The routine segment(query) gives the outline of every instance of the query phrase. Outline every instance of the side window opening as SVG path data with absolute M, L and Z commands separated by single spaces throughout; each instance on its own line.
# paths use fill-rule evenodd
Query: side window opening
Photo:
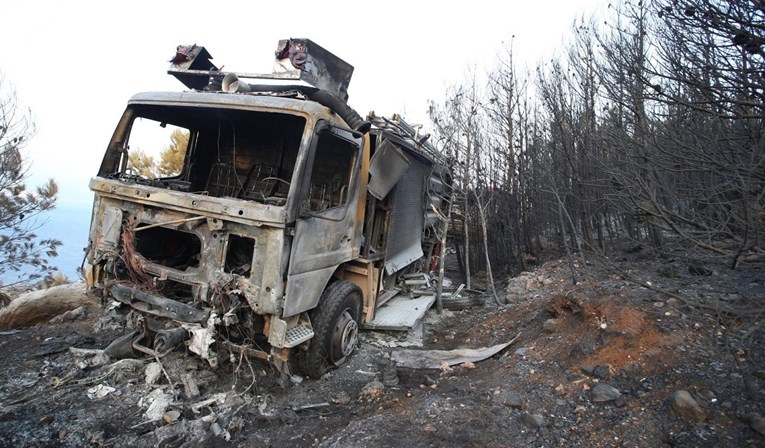
M 345 205 L 348 201 L 351 176 L 351 171 L 355 163 L 358 147 L 349 141 L 327 132 L 320 135 L 314 158 L 308 195 L 311 211 L 321 211 Z

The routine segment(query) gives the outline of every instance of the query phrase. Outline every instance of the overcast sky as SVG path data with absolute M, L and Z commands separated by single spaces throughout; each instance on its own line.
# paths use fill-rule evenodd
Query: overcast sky
M 53 176 L 60 185 L 60 206 L 87 205 L 93 202 L 86 185 L 96 171 L 115 126 L 131 94 L 142 91 L 182 90 L 186 87 L 165 73 L 177 44 L 203 44 L 214 57 L 213 62 L 229 70 L 248 72 L 270 72 L 277 40 L 281 38 L 308 37 L 356 67 L 349 88 L 349 103 L 363 115 L 371 110 L 387 116 L 400 111 L 412 123 L 425 121 L 428 100 L 442 100 L 447 86 L 461 82 L 471 67 L 483 73 L 513 36 L 518 63 L 532 67 L 559 48 L 576 17 L 593 14 L 602 4 L 601 0 L 493 1 L 434 2 L 398 1 L 367 2 L 305 1 L 216 1 L 46 2 L 5 0 L 0 31 L 0 69 L 15 86 L 19 99 L 33 111 L 38 131 L 26 149 L 33 163 L 31 184 Z

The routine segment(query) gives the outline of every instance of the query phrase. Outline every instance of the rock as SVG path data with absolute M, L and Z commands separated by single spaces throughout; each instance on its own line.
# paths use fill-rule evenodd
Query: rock
M 102 398 L 115 391 L 116 389 L 112 387 L 108 386 L 104 384 L 99 384 L 87 390 L 87 395 L 91 400 L 96 399 Z
M 679 306 L 681 303 L 677 298 L 671 297 L 673 298 L 669 298 L 666 302 L 666 305 L 669 307 L 675 308 Z
M 162 368 L 160 364 L 156 362 L 148 364 L 145 370 L 145 383 L 149 385 L 154 385 L 162 374 Z
M 700 422 L 704 421 L 706 417 L 704 412 L 698 404 L 693 398 L 689 392 L 683 390 L 679 390 L 672 393 L 668 399 L 668 403 L 671 411 L 676 415 L 692 421 Z
M 557 331 L 558 324 L 558 320 L 556 319 L 549 319 L 544 322 L 543 326 L 543 330 L 548 333 L 553 333 Z
M 604 379 L 608 377 L 610 373 L 611 367 L 610 365 L 597 365 L 593 370 L 592 375 L 597 378 L 602 379 Z
M 560 384 L 556 386 L 554 390 L 554 395 L 557 397 L 561 397 L 566 395 L 566 391 L 564 386 L 561 384 Z
M 55 324 L 66 323 L 81 319 L 86 316 L 86 311 L 84 305 L 74 309 L 66 312 L 62 314 L 51 319 L 48 323 Z
M 12 300 L 11 296 L 8 294 L 0 290 L 0 308 L 3 308 L 9 304 Z
M 580 355 L 588 355 L 592 354 L 595 350 L 595 346 L 591 343 L 586 342 L 582 342 L 582 343 L 575 345 L 570 352 L 570 357 L 577 357 Z
M 143 372 L 144 361 L 135 359 L 124 359 L 111 363 L 101 369 L 107 372 L 112 372 L 110 377 L 114 383 L 122 383 L 134 380 L 138 372 Z
M 179 418 L 181 414 L 180 411 L 176 410 L 171 410 L 164 413 L 163 417 L 162 417 L 165 424 L 174 424 Z
M 524 397 L 517 393 L 516 392 L 506 391 L 503 390 L 500 394 L 497 400 L 499 404 L 515 409 L 522 410 L 526 408 L 527 403 Z
M 188 372 L 181 375 L 181 379 L 184 386 L 185 393 L 188 398 L 194 398 L 200 395 L 200 391 L 195 376 Z
M 761 435 L 765 436 L 765 420 L 762 416 L 757 413 L 752 413 L 746 416 L 746 418 L 749 421 L 751 428 Z
M 592 376 L 596 367 L 595 365 L 582 365 L 581 368 L 581 370 L 584 374 Z
M 333 404 L 340 405 L 347 405 L 352 400 L 346 391 L 340 391 L 335 395 L 330 398 L 330 402 Z
M 530 428 L 540 428 L 546 425 L 546 423 L 542 415 L 536 414 L 523 413 L 520 417 L 521 422 L 525 425 Z
M 433 433 L 437 432 L 437 428 L 433 425 L 432 424 L 428 424 L 423 427 L 423 431 L 429 433 Z
M 375 379 L 364 386 L 361 390 L 359 396 L 359 400 L 373 401 L 379 399 L 382 395 L 384 391 L 385 386 L 379 381 Z
M 528 353 L 529 349 L 525 347 L 522 347 L 515 350 L 514 354 L 520 356 L 526 356 Z
M 755 421 L 754 420 L 751 424 L 752 429 L 753 429 L 761 435 L 765 436 L 765 418 L 760 417 L 760 418 Z
M 468 361 L 461 364 L 461 367 L 468 369 L 475 369 L 476 367 L 476 366 L 473 362 L 469 361 Z
M 94 302 L 85 295 L 85 286 L 83 281 L 41 290 L 33 291 L 22 295 L 13 300 L 6 306 L 0 310 L 0 330 L 6 329 L 27 327 L 50 321 L 54 317 L 89 303 Z
M 91 367 L 97 367 L 105 365 L 110 362 L 109 356 L 105 354 L 103 350 L 97 349 L 84 349 L 71 346 L 69 350 L 72 355 L 76 366 L 80 369 L 85 369 Z
M 592 387 L 591 394 L 591 400 L 597 403 L 604 402 L 608 402 L 616 400 L 622 395 L 619 390 L 607 384 L 603 383 L 597 383 Z
M 150 421 L 158 421 L 163 419 L 165 413 L 172 400 L 172 396 L 163 392 L 161 389 L 155 389 L 145 398 L 149 405 L 147 410 L 145 413 L 146 418 Z M 140 402 L 144 402 L 143 398 Z
M 54 420 L 53 416 L 49 415 L 46 415 L 38 419 L 37 423 L 42 426 L 46 426 L 53 422 Z

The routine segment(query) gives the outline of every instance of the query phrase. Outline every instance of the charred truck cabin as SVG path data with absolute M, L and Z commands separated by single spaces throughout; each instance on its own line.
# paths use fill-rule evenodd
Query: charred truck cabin
M 89 182 L 95 197 L 87 253 L 86 274 L 89 292 L 137 320 L 140 329 L 124 337 L 130 350 L 160 356 L 182 344 L 215 366 L 233 356 L 245 355 L 269 361 L 288 374 L 296 370 L 315 378 L 342 362 L 355 348 L 361 327 L 385 328 L 374 323 L 384 303 L 398 296 L 405 304 L 424 298 L 408 290 L 415 276 L 433 271 L 446 230 L 451 191 L 449 174 L 438 151 L 401 118 L 361 117 L 347 105 L 347 87 L 354 68 L 308 39 L 289 39 L 278 43 L 274 74 L 224 73 L 211 62 L 212 56 L 201 46 L 179 46 L 169 70 L 189 91 L 141 93 L 132 97 L 113 134 L 97 176 Z M 141 149 L 156 144 L 170 146 L 160 159 L 150 159 Z M 426 296 L 416 309 L 430 306 L 434 297 Z

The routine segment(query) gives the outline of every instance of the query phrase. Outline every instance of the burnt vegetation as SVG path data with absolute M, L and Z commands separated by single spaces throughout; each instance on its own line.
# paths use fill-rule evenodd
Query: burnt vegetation
M 601 262 L 631 280 L 628 267 L 618 263 L 619 253 L 627 249 L 658 261 L 679 263 L 693 276 L 699 265 L 762 272 L 765 248 L 765 10 L 761 1 L 661 0 L 611 3 L 600 17 L 577 19 L 566 49 L 531 70 L 517 65 L 511 40 L 484 76 L 476 73 L 447 92 L 445 99 L 431 103 L 429 112 L 437 134 L 433 137 L 449 154 L 461 193 L 452 212 L 451 236 L 458 247 L 461 268 L 468 276 L 499 270 L 515 275 L 537 262 L 543 247 L 549 256 L 565 255 L 574 283 L 586 277 L 585 265 Z M 756 307 L 752 300 L 729 305 L 736 313 L 749 314 Z

